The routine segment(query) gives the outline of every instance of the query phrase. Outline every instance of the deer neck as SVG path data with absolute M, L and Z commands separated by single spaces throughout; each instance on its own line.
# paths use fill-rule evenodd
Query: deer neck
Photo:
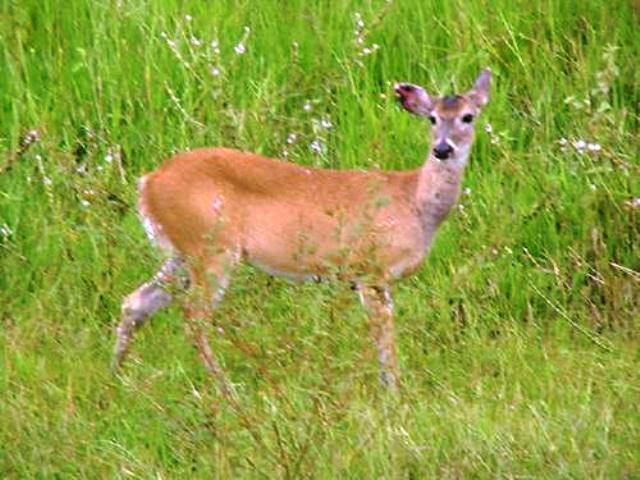
M 437 228 L 457 202 L 460 192 L 460 186 L 462 181 L 464 169 L 467 162 L 467 155 L 455 159 L 442 161 L 430 155 L 418 174 L 418 182 L 416 196 L 417 209 L 426 235 L 429 241 Z

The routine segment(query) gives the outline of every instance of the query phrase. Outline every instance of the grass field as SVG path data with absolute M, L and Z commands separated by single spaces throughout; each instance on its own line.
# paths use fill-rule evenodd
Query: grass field
M 640 73 L 640 4 L 632 1 L 569 0 L 472 2 L 435 0 L 307 2 L 302 0 L 241 2 L 5 0 L 0 11 L 0 478 L 640 478 Z M 120 378 L 108 370 L 121 298 L 154 273 L 162 261 L 147 241 L 135 213 L 135 180 L 177 150 L 222 144 L 325 168 L 404 169 L 420 166 L 427 152 L 427 123 L 400 110 L 391 95 L 394 81 L 418 82 L 434 92 L 464 91 L 483 67 L 491 66 L 495 80 L 490 104 L 480 120 L 460 207 L 445 223 L 421 272 L 394 287 L 403 384 L 398 396 L 384 394 L 377 382 L 377 361 L 362 311 L 352 291 L 341 285 L 295 285 L 242 268 L 213 322 L 226 332 L 210 337 L 239 394 L 237 405 L 220 398 L 184 336 L 178 307 L 157 315 L 136 337 L 131 359 Z

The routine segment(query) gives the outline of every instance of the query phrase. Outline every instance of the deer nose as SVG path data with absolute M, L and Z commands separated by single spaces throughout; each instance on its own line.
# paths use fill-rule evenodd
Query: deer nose
M 434 147 L 433 151 L 436 158 L 443 160 L 448 159 L 452 152 L 453 152 L 453 148 L 447 143 L 443 142 Z

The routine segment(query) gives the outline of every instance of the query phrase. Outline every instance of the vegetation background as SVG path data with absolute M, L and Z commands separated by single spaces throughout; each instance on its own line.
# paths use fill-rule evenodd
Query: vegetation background
M 276 1 L 3 0 L 0 7 L 0 477 L 13 478 L 640 478 L 640 266 L 639 3 L 620 0 L 473 1 L 415 0 Z M 113 377 L 108 369 L 121 298 L 156 271 L 161 261 L 149 245 L 135 213 L 135 180 L 177 150 L 222 144 L 326 168 L 405 169 L 418 167 L 427 153 L 427 124 L 397 109 L 391 92 L 394 81 L 418 82 L 437 94 L 465 90 L 485 65 L 494 70 L 493 96 L 481 119 L 459 209 L 445 223 L 420 274 L 396 286 L 397 319 L 404 384 L 398 397 L 388 396 L 378 387 L 375 355 L 360 306 L 344 285 L 291 285 L 247 268 L 240 271 L 213 324 L 211 339 L 240 396 L 236 405 L 219 398 L 184 336 L 177 307 L 157 316 L 137 335 L 132 357 L 121 377 Z

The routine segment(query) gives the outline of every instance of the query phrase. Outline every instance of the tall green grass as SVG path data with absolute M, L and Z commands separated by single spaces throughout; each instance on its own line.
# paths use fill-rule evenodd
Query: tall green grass
M 0 2 L 0 305 L 2 368 L 0 379 L 0 475 L 6 478 L 171 478 L 302 477 L 333 478 L 637 478 L 640 474 L 640 356 L 638 331 L 640 314 L 639 10 L 636 1 L 467 2 L 463 1 L 223 2 L 42 0 Z M 217 396 L 183 335 L 178 308 L 156 316 L 136 337 L 132 358 L 121 378 L 110 376 L 108 365 L 121 298 L 150 276 L 160 265 L 135 216 L 135 179 L 175 151 L 218 143 L 323 167 L 402 169 L 417 167 L 427 154 L 427 125 L 397 109 L 391 94 L 394 81 L 411 81 L 439 94 L 466 89 L 482 67 L 491 66 L 495 77 L 490 105 L 481 120 L 460 208 L 443 226 L 431 255 L 418 275 L 395 286 L 403 387 L 397 398 L 386 395 L 376 383 L 377 365 L 362 312 L 349 290 L 339 285 L 292 285 L 246 268 L 240 271 L 213 322 L 226 333 L 210 337 L 240 396 L 236 406 Z M 318 139 L 320 154 L 308 147 Z

